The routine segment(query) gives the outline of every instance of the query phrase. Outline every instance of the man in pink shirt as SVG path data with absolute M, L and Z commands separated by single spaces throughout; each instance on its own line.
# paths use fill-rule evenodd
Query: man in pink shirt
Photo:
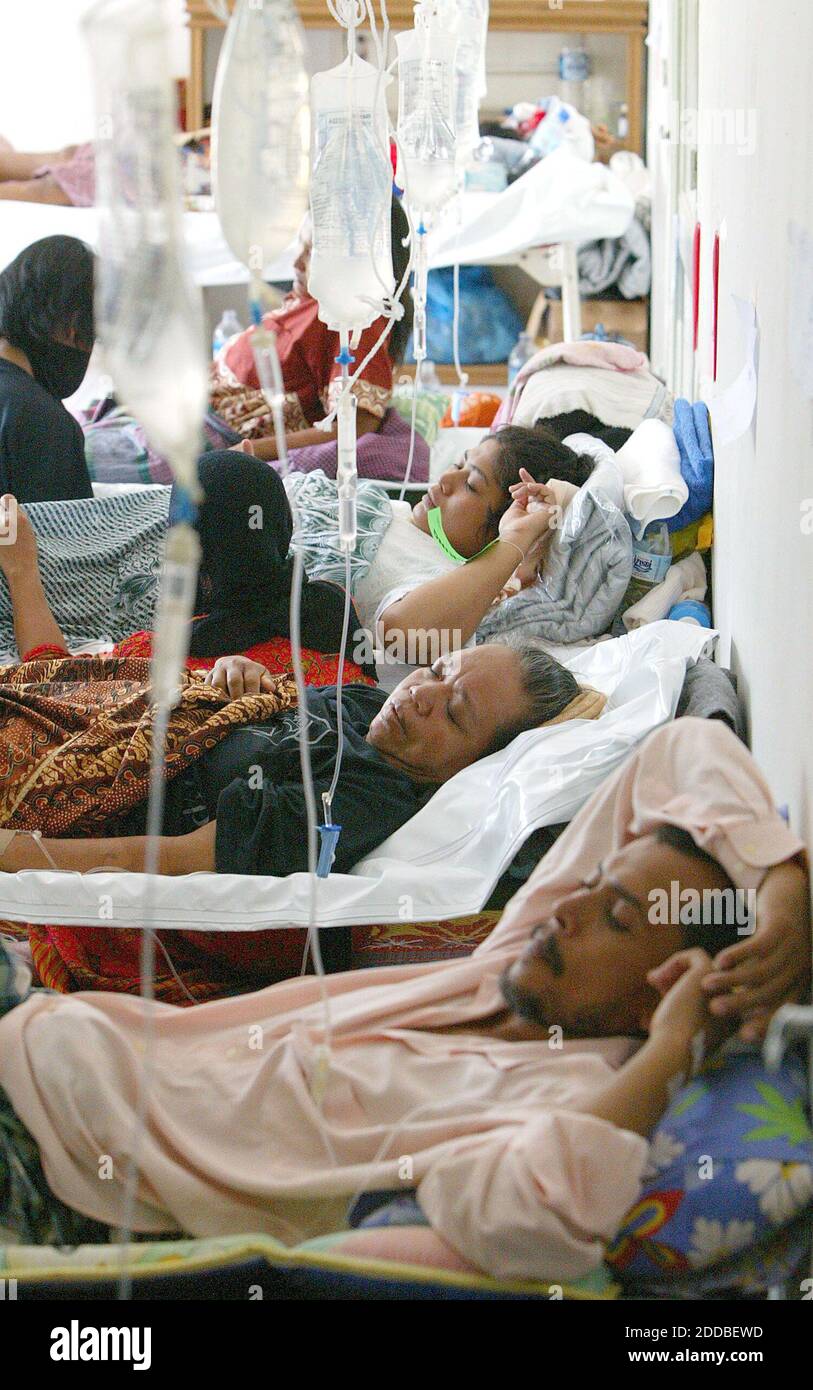
M 769 789 L 746 749 L 723 724 L 683 718 L 653 734 L 583 808 L 508 908 L 491 938 L 466 961 L 328 976 L 329 1032 L 318 979 L 300 977 L 252 994 L 187 1009 L 156 1005 L 150 1084 L 133 1216 L 135 1230 L 209 1235 L 259 1229 L 289 1244 L 343 1226 L 348 1202 L 362 1191 L 413 1188 L 433 1229 L 464 1260 L 499 1277 L 573 1279 L 595 1267 L 639 1190 L 652 1130 L 676 1087 L 737 1025 L 756 1036 L 779 1003 L 802 996 L 810 962 L 808 882 L 804 847 L 776 812 Z M 141 1001 L 120 995 L 35 993 L 11 1008 L 26 988 L 6 985 L 6 1014 L 0 1021 L 0 1093 L 9 1132 L 15 1124 L 43 1167 L 32 1178 L 59 1207 L 113 1227 L 120 1221 L 144 1055 Z M 738 889 L 753 918 L 703 927 L 704 904 Z M 700 901 L 702 915 L 673 913 Z

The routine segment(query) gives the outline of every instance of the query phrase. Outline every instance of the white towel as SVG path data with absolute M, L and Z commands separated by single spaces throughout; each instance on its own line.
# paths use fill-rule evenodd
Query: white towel
M 666 618 L 672 606 L 685 599 L 703 600 L 707 589 L 705 565 L 699 552 L 694 552 L 679 562 L 672 565 L 665 579 L 642 598 L 623 613 L 623 622 L 627 631 L 632 631 L 648 623 Z
M 640 538 L 651 521 L 667 519 L 677 514 L 688 499 L 688 488 L 681 474 L 679 452 L 673 431 L 659 419 L 647 419 L 640 424 L 616 455 L 624 478 L 625 503 L 626 509 L 634 524 L 633 531 Z

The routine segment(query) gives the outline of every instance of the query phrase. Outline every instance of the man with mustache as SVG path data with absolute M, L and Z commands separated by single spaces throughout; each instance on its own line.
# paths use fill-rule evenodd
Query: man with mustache
M 757 1035 L 775 1007 L 807 988 L 810 923 L 805 848 L 775 810 L 770 791 L 745 747 L 720 723 L 683 718 L 654 733 L 590 799 L 509 906 L 491 937 L 468 960 L 328 976 L 330 1034 L 317 979 L 294 979 L 256 993 L 183 1010 L 159 1005 L 155 1017 L 155 1052 L 134 1219 L 135 1229 L 212 1235 L 254 1229 L 291 1243 L 343 1226 L 349 1201 L 362 1191 L 413 1189 L 432 1227 L 465 1259 L 496 1276 L 570 1279 L 594 1269 L 640 1188 L 650 1134 L 675 1089 L 737 1025 Z M 59 1220 L 78 1213 L 112 1227 L 119 1219 L 136 1107 L 142 1015 L 135 1001 L 108 994 L 58 996 L 32 992 L 6 968 L 5 1015 L 0 1021 L 0 1091 L 5 1127 Z M 651 908 L 673 884 L 697 893 L 737 889 L 756 894 L 756 930 L 740 937 L 738 924 L 666 921 Z M 111 1156 L 115 1178 L 99 1181 L 99 1154 Z

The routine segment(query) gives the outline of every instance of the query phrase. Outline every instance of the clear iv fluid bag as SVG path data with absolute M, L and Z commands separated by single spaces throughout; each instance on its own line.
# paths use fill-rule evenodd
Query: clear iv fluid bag
M 425 26 L 397 36 L 399 72 L 399 113 L 398 128 L 399 150 L 399 185 L 405 187 L 411 208 L 423 214 L 431 214 L 441 209 L 456 192 L 455 84 L 456 36 L 442 32 L 431 20 Z
M 207 399 L 207 368 L 201 295 L 187 271 L 182 228 L 180 164 L 174 137 L 174 90 L 169 67 L 169 36 L 162 0 L 103 0 L 84 18 L 83 27 L 91 58 L 96 110 L 97 205 L 99 210 L 99 256 L 96 274 L 96 330 L 118 398 L 142 425 L 152 446 L 168 458 L 178 478 L 194 493 L 197 483 L 196 463 Z
M 295 238 L 307 208 L 309 172 L 310 116 L 303 34 L 291 0 L 238 0 L 227 30 L 216 72 L 212 113 L 213 139 L 213 191 L 224 237 L 236 257 L 258 277 Z
M 319 302 L 319 318 L 332 329 L 363 330 L 382 314 L 382 301 L 394 295 L 391 240 L 392 169 L 389 154 L 385 88 L 389 81 L 376 68 L 354 55 L 334 69 L 314 75 L 311 85 L 313 121 L 313 167 L 310 196 L 313 230 L 313 245 L 308 286 L 310 294 Z
M 458 163 L 467 163 L 480 138 L 479 129 L 479 104 L 486 91 L 486 48 L 489 13 L 489 0 L 458 0 L 459 32 L 456 64 L 457 74 L 456 129 Z

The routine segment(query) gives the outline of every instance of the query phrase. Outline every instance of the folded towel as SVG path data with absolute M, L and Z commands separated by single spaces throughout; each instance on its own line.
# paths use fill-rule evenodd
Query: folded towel
M 548 727 L 572 720 L 577 719 L 593 720 L 599 718 L 606 704 L 607 696 L 591 687 L 583 686 L 580 690 L 580 694 L 575 697 L 560 714 L 549 720 L 541 727 Z
M 688 667 L 676 712 L 676 719 L 685 716 L 708 719 L 715 718 L 727 723 L 734 733 L 744 741 L 746 736 L 746 724 L 744 707 L 737 693 L 736 679 L 731 672 L 717 665 L 711 658 L 702 658 Z
M 642 422 L 616 456 L 624 478 L 625 504 L 628 515 L 632 518 L 634 532 L 639 539 L 652 521 L 671 518 L 680 512 L 688 498 L 689 489 L 681 474 L 679 452 L 673 431 L 660 420 L 649 419 Z
M 692 523 L 711 509 L 713 500 L 713 447 L 710 433 L 708 409 L 702 401 L 691 404 L 687 399 L 677 399 L 674 408 L 674 434 L 679 452 L 681 474 L 689 490 L 688 499 L 679 512 L 668 520 L 668 530 L 678 530 Z
M 572 366 L 601 368 L 606 370 L 633 373 L 648 369 L 648 360 L 645 354 L 627 345 L 601 341 L 579 340 L 575 342 L 553 344 L 540 350 L 524 364 L 513 383 L 510 395 L 515 398 L 520 392 L 526 381 L 537 372 L 562 362 Z
M 672 565 L 665 579 L 642 598 L 624 612 L 622 620 L 627 631 L 631 631 L 648 623 L 666 618 L 671 608 L 677 603 L 685 599 L 703 600 L 707 589 L 705 565 L 699 553 L 695 552 Z

